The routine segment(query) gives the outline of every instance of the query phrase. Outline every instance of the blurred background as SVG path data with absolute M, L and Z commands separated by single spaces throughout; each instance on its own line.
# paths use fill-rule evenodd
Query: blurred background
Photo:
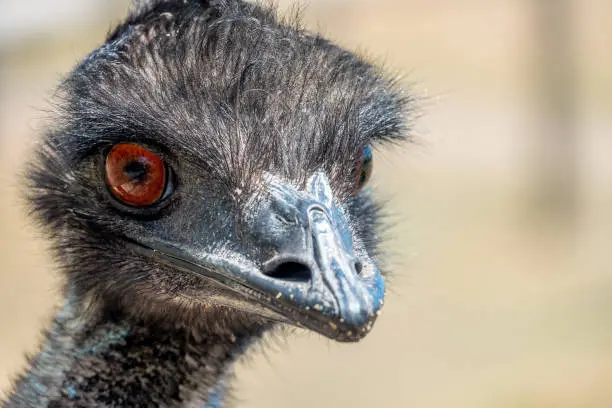
M 407 90 L 420 99 L 415 145 L 376 152 L 374 182 L 380 196 L 390 200 L 389 254 L 394 273 L 387 305 L 372 334 L 357 345 L 339 345 L 311 334 L 299 334 L 241 363 L 236 384 L 238 406 L 258 407 L 563 408 L 610 408 L 612 403 L 612 5 L 609 0 L 312 0 L 305 2 L 304 23 L 345 46 L 364 52 L 402 78 Z M 24 364 L 24 353 L 33 351 L 57 298 L 58 276 L 50 266 L 43 241 L 28 221 L 18 195 L 20 184 L 18 174 L 39 131 L 54 85 L 77 61 L 101 42 L 109 27 L 124 15 L 128 0 L 0 0 L 0 293 L 0 390 L 6 390 L 11 376 Z

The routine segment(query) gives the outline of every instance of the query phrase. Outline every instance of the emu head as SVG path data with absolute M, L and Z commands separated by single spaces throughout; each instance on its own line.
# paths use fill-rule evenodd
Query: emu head
M 60 87 L 59 114 L 29 171 L 31 203 L 40 220 L 48 226 L 72 294 L 106 308 L 126 311 L 139 318 L 156 318 L 179 324 L 206 324 L 217 327 L 278 321 L 305 327 L 340 341 L 357 341 L 369 331 L 383 303 L 385 287 L 377 261 L 378 208 L 365 185 L 371 169 L 373 145 L 402 138 L 404 101 L 393 84 L 367 62 L 292 23 L 280 23 L 272 9 L 239 1 L 153 1 L 140 6 L 70 73 Z

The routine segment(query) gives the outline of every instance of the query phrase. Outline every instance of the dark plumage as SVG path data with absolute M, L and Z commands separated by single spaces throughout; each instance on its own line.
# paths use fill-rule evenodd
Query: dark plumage
M 368 190 L 361 190 L 364 151 L 370 145 L 404 138 L 403 118 L 408 100 L 373 65 L 318 36 L 302 31 L 295 22 L 280 22 L 272 8 L 238 1 L 169 0 L 139 2 L 126 20 L 110 33 L 105 43 L 84 59 L 64 80 L 58 93 L 58 116 L 28 170 L 28 196 L 33 212 L 54 242 L 54 254 L 66 278 L 65 303 L 56 316 L 41 349 L 4 404 L 8 407 L 155 406 L 220 406 L 233 361 L 253 342 L 280 322 L 305 327 L 340 341 L 358 341 L 370 330 L 382 303 L 385 288 L 377 266 L 379 211 Z M 109 150 L 122 142 L 142 145 L 166 162 L 165 195 L 149 207 L 123 204 L 108 185 Z M 128 190 L 150 176 L 150 164 L 131 161 L 122 174 L 135 180 Z

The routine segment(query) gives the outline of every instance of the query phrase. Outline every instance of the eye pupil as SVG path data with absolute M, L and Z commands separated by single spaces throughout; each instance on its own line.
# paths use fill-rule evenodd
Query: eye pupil
M 356 166 L 356 184 L 354 189 L 353 194 L 355 194 L 364 187 L 369 180 L 373 169 L 373 158 L 372 151 L 370 146 L 366 146 L 362 151 L 362 155 Z
M 369 177 L 369 175 L 367 171 L 363 169 L 362 170 L 360 176 L 359 184 L 362 185 L 364 185 L 367 181 Z
M 142 183 L 147 179 L 148 175 L 148 167 L 146 161 L 141 159 L 129 162 L 124 168 L 124 172 L 127 177 L 137 183 Z
M 139 207 L 151 206 L 156 203 L 163 197 L 167 186 L 167 171 L 164 161 L 159 155 L 140 145 L 129 143 L 121 143 L 114 146 L 107 155 L 105 167 L 106 175 L 106 182 L 110 191 L 117 200 L 130 206 Z

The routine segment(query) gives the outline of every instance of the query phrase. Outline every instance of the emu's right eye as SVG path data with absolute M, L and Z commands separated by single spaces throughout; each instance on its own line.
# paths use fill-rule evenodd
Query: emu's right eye
M 112 147 L 107 155 L 105 164 L 106 182 L 113 196 L 122 203 L 135 207 L 145 207 L 153 205 L 163 198 L 168 187 L 169 172 L 164 161 L 159 155 L 144 147 L 137 144 L 127 143 L 121 143 Z
M 372 150 L 370 146 L 366 146 L 362 151 L 362 155 L 360 159 L 357 163 L 354 173 L 355 177 L 355 183 L 352 195 L 357 194 L 365 185 L 369 181 L 372 171 L 373 163 L 373 159 Z

